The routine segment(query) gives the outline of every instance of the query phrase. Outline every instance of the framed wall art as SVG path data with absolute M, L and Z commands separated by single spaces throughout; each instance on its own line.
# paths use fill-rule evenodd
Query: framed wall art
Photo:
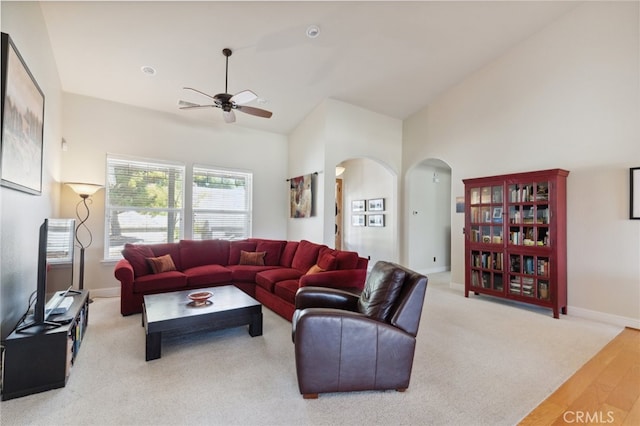
M 385 202 L 384 198 L 380 198 L 376 199 L 372 199 L 368 200 L 368 211 L 380 212 L 385 210 Z
M 367 209 L 366 208 L 365 200 L 353 200 L 352 203 L 352 211 L 355 212 L 363 212 Z
M 356 227 L 366 226 L 366 219 L 365 221 L 366 216 L 363 214 L 353 214 L 352 217 L 352 226 L 358 226 Z
M 368 219 L 367 224 L 370 227 L 384 227 L 385 225 L 385 215 L 383 214 L 370 214 L 372 215 L 368 215 Z
M 37 195 L 41 195 L 42 185 L 43 135 L 45 98 L 43 93 L 8 34 L 2 32 L 1 37 L 2 70 L 1 75 L 1 100 L 3 107 L 1 121 L 1 185 L 10 188 Z
M 640 167 L 630 168 L 630 219 L 640 220 Z

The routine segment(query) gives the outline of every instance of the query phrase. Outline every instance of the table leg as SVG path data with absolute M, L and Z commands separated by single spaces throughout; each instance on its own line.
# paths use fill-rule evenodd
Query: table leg
M 262 312 L 252 314 L 252 319 L 249 328 L 249 333 L 251 337 L 261 336 L 263 333 L 263 317 Z
M 156 332 L 152 333 L 146 333 L 146 361 L 157 359 L 161 357 L 161 332 Z

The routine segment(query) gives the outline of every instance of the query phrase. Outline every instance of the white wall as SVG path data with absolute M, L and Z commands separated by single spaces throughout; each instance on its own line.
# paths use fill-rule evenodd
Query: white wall
M 408 267 L 424 274 L 449 270 L 451 261 L 451 230 L 450 226 L 451 216 L 451 172 L 447 165 L 438 160 L 430 159 L 417 165 L 407 173 L 405 192 L 407 194 L 405 217 L 404 223 L 405 227 L 404 237 L 406 241 L 407 251 L 404 258 Z
M 452 212 L 456 197 L 464 194 L 461 179 L 558 167 L 570 170 L 568 181 L 568 276 L 569 312 L 585 316 L 598 315 L 638 327 L 640 322 L 640 222 L 627 220 L 629 196 L 628 168 L 640 165 L 639 2 L 586 2 L 444 94 L 427 108 L 406 120 L 404 127 L 404 166 L 406 171 L 424 158 L 440 158 L 452 167 Z M 460 231 L 464 225 L 464 216 L 452 213 L 452 280 L 459 284 L 464 282 L 464 239 Z
M 312 188 L 314 192 L 312 203 L 312 216 L 305 218 L 289 218 L 291 212 L 287 211 L 287 234 L 289 240 L 300 240 L 304 239 L 318 243 L 323 243 L 323 229 L 325 206 L 325 175 L 334 175 L 330 170 L 324 171 L 326 146 L 325 127 L 326 119 L 325 104 L 321 104 L 312 111 L 298 127 L 289 135 L 288 166 L 288 175 L 286 179 L 317 172 L 313 177 L 314 183 Z M 283 188 L 288 188 L 288 182 L 283 182 Z M 334 192 L 332 187 L 330 192 Z
M 286 189 L 287 143 L 285 135 L 247 129 L 237 124 L 206 125 L 176 116 L 72 94 L 64 94 L 64 136 L 69 146 L 68 151 L 64 153 L 62 177 L 64 181 L 105 183 L 106 153 L 181 162 L 187 165 L 187 179 L 191 179 L 190 168 L 194 163 L 249 171 L 253 172 L 253 235 L 257 237 L 286 239 L 287 195 Z M 93 198 L 92 214 L 88 223 L 94 235 L 93 245 L 86 251 L 85 286 L 91 289 L 117 287 L 117 283 L 113 275 L 113 263 L 100 263 L 103 258 L 105 226 L 104 221 L 104 191 L 100 191 Z M 74 215 L 76 202 L 80 199 L 66 185 L 62 190 L 62 209 L 66 214 Z
M 386 214 L 393 218 L 383 232 L 385 249 L 380 253 L 387 260 L 398 261 L 398 215 L 399 204 L 398 175 L 401 167 L 402 131 L 402 121 L 335 100 L 329 98 L 316 108 L 292 133 L 289 139 L 289 165 L 291 177 L 315 171 L 320 171 L 317 177 L 317 204 L 316 217 L 304 219 L 289 219 L 289 239 L 306 238 L 333 247 L 335 242 L 334 235 L 335 213 L 334 209 L 335 187 L 335 166 L 348 159 L 365 158 L 373 160 L 380 164 L 385 171 L 367 183 L 372 190 L 367 192 L 376 193 L 375 187 L 380 183 L 380 178 L 385 179 L 385 184 L 390 183 L 391 187 Z M 363 250 L 375 254 L 379 249 L 375 246 L 381 242 L 377 239 Z M 348 179 L 349 173 L 345 172 L 343 193 L 348 195 Z
M 395 179 L 390 171 L 377 162 L 369 159 L 355 159 L 342 162 L 345 169 L 343 176 L 343 250 L 357 251 L 359 255 L 370 259 L 369 266 L 371 267 L 379 260 L 398 261 L 395 246 L 389 242 L 395 241 L 398 221 L 397 210 L 397 197 L 395 191 Z M 357 213 L 352 212 L 352 201 L 361 200 L 377 199 L 382 197 L 385 201 L 385 210 L 380 213 L 385 215 L 385 227 L 352 226 L 352 214 L 371 214 L 371 212 Z
M 39 4 L 34 2 L 1 2 L 1 31 L 9 34 L 45 96 L 43 163 L 42 176 L 42 195 L 32 195 L 6 188 L 0 188 L 0 278 L 2 333 L 3 338 L 16 324 L 19 318 L 27 309 L 29 295 L 36 290 L 37 276 L 38 230 L 45 217 L 56 217 L 60 195 L 58 182 L 60 173 L 61 109 L 61 94 L 60 83 L 47 32 Z

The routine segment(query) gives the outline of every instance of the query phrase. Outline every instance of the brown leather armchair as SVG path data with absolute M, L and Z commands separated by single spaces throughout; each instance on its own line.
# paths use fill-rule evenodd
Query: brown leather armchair
M 297 376 L 300 391 L 304 398 L 317 398 L 319 393 L 353 391 L 394 389 L 402 392 L 408 389 L 413 362 L 416 340 L 428 278 L 395 263 L 378 261 L 367 277 L 365 287 L 360 295 L 337 289 L 316 287 L 301 287 L 296 294 L 296 309 L 292 321 Z

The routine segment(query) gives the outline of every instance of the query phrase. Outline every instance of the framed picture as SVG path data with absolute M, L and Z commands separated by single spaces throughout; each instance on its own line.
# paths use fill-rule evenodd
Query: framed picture
M 494 206 L 492 215 L 493 221 L 493 222 L 498 223 L 502 223 L 502 219 L 503 209 L 502 207 L 495 207 Z
M 640 220 L 640 167 L 630 168 L 630 219 Z
M 366 208 L 365 200 L 353 200 L 352 203 L 352 211 L 355 212 L 364 212 Z
M 358 226 L 358 227 L 362 226 L 366 226 L 365 215 L 361 214 L 355 214 L 353 215 L 352 216 L 352 226 Z
M 373 227 L 384 227 L 385 225 L 385 215 L 383 214 L 371 214 L 373 215 L 368 215 L 368 226 Z
M 43 140 L 44 112 L 44 95 L 8 34 L 2 32 L 1 39 L 2 69 L 1 76 L 1 100 L 3 107 L 1 121 L 1 185 L 10 188 L 37 195 L 41 195 L 42 185 Z
M 368 211 L 384 211 L 385 209 L 385 205 L 384 198 L 380 198 L 376 199 L 372 199 L 368 200 Z

